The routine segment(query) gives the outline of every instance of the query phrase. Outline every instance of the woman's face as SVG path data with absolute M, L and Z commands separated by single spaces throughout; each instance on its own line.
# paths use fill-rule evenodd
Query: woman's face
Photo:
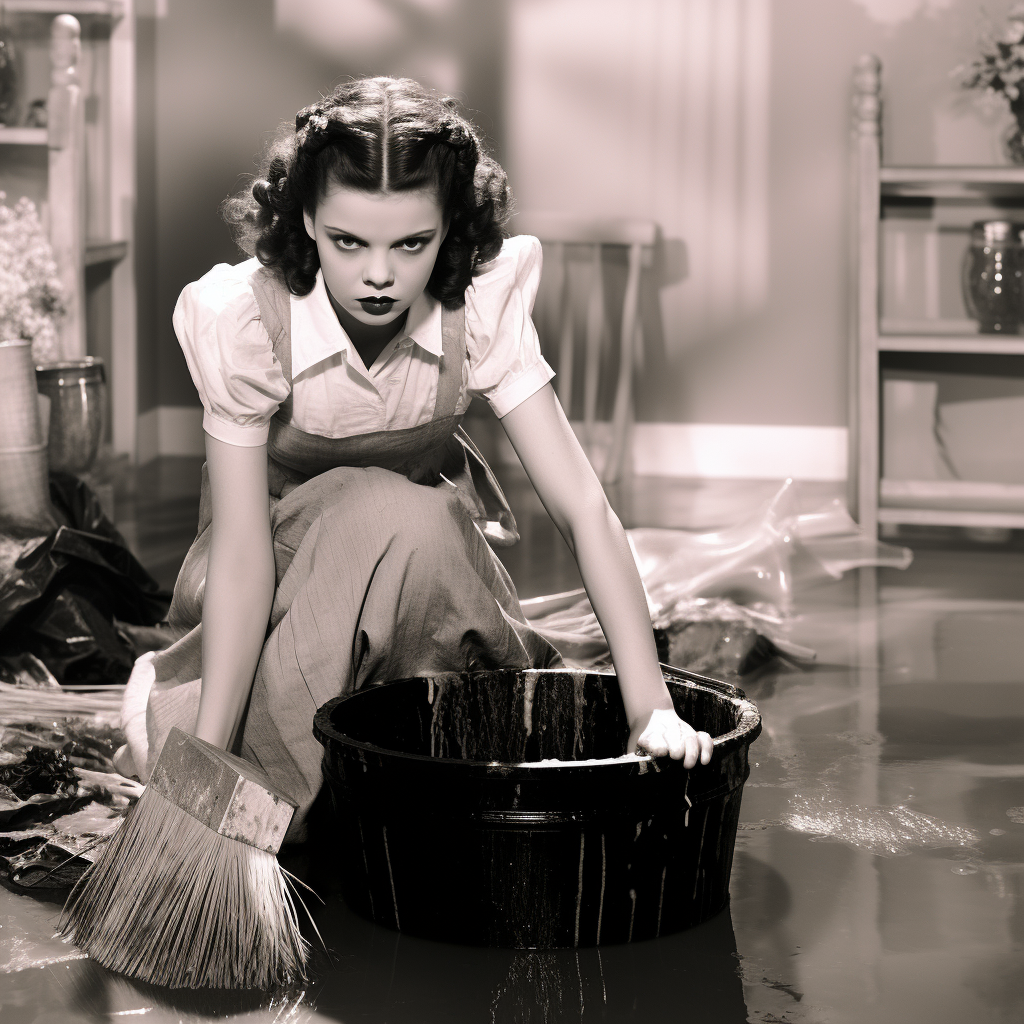
M 325 283 L 335 303 L 366 325 L 386 325 L 401 316 L 425 289 L 446 231 L 442 210 L 432 189 L 393 193 L 372 193 L 339 187 L 328 193 L 316 208 L 314 217 L 304 213 L 305 228 L 317 246 Z

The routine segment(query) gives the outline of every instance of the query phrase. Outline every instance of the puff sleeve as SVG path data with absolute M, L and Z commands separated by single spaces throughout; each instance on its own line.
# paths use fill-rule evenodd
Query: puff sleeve
M 533 236 L 517 236 L 505 240 L 500 254 L 477 273 L 466 293 L 466 342 L 469 367 L 467 389 L 472 394 L 485 398 L 500 419 L 543 387 L 555 374 L 541 354 L 538 335 L 531 316 L 540 281 L 542 262 L 541 243 Z
M 254 448 L 266 443 L 269 433 L 269 421 L 290 390 L 272 350 L 271 340 L 259 316 L 258 305 L 247 280 L 259 263 L 254 259 L 238 265 L 218 264 L 198 281 L 188 284 L 180 295 L 173 314 L 173 325 L 204 409 L 203 431 L 228 444 Z

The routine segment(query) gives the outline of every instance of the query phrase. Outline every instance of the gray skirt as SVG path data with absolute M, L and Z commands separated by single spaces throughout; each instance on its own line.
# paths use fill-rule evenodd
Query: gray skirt
M 557 651 L 526 624 L 513 583 L 454 488 L 425 486 L 384 468 L 340 467 L 311 478 L 272 502 L 271 520 L 277 579 L 271 617 L 237 751 L 264 770 L 299 807 L 287 839 L 302 839 L 306 814 L 320 787 L 322 750 L 311 731 L 314 712 L 327 701 L 366 684 L 428 673 L 507 667 L 548 667 L 561 664 Z M 202 601 L 210 536 L 208 487 L 205 471 L 199 533 L 178 576 L 168 620 L 180 638 L 168 649 L 139 660 L 125 696 L 124 721 L 130 744 L 119 762 L 123 770 L 146 780 L 171 725 L 194 732 L 200 690 Z

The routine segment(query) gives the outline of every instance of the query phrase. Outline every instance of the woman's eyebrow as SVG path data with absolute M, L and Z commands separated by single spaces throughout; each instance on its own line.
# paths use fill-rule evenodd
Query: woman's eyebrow
M 431 237 L 436 234 L 437 228 L 426 228 L 401 237 L 395 240 L 392 244 L 413 239 Z M 329 225 L 325 225 L 324 230 L 328 232 L 332 232 L 365 245 L 369 244 L 363 239 L 353 233 L 342 228 Z
M 339 227 L 335 227 L 330 225 L 324 225 L 324 231 L 334 232 L 340 235 L 358 242 L 362 244 L 368 244 L 365 239 L 360 238 L 351 232 Z

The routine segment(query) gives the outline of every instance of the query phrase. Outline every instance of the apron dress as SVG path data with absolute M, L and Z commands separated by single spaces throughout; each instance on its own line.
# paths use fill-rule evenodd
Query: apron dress
M 303 432 L 291 423 L 291 395 L 272 418 L 268 443 L 268 474 L 276 585 L 267 636 L 258 665 L 237 752 L 263 769 L 298 806 L 287 840 L 303 839 L 307 812 L 321 786 L 322 748 L 311 732 L 314 714 L 327 700 L 370 683 L 430 673 L 508 667 L 548 667 L 560 664 L 558 652 L 526 623 L 512 581 L 487 541 L 503 546 L 518 541 L 513 515 L 487 463 L 460 426 L 457 413 L 465 354 L 465 311 L 442 310 L 443 353 L 432 420 L 414 427 L 333 438 Z M 202 603 L 212 515 L 207 472 L 204 465 L 198 531 L 177 578 L 167 620 L 179 639 L 170 648 L 139 660 L 128 689 L 148 687 L 141 743 L 141 715 L 126 725 L 136 775 L 146 781 L 171 725 L 194 732 L 200 691 Z M 290 296 L 286 286 L 273 271 L 260 267 L 249 280 L 286 381 L 291 382 Z

